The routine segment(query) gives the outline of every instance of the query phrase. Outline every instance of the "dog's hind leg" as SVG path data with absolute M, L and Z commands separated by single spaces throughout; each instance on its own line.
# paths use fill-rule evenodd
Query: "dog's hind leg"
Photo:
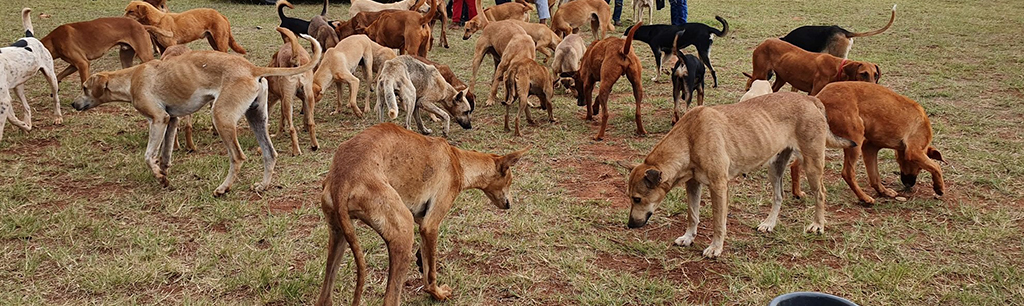
M 635 70 L 627 69 L 625 74 L 628 81 L 631 83 L 635 101 L 635 120 L 637 128 L 637 134 L 643 136 L 647 134 L 642 121 L 641 108 L 643 97 L 643 88 L 641 74 L 641 68 Z M 634 61 L 631 61 L 633 67 L 642 67 L 638 60 Z M 601 106 L 605 108 L 606 116 L 607 114 L 607 106 L 606 102 Z M 603 119 L 607 117 L 603 117 Z
M 303 105 L 304 124 L 309 133 L 311 144 L 310 150 L 315 151 L 320 147 L 316 137 L 315 126 L 316 126 L 314 114 L 315 108 L 315 102 L 311 80 L 310 81 L 302 82 Z M 367 110 L 365 111 L 369 112 L 369 100 L 367 99 L 366 106 Z
M 717 74 L 711 63 L 709 58 L 709 54 L 712 42 L 709 38 L 706 46 L 700 47 L 697 48 L 699 57 L 703 63 L 707 66 L 711 73 L 713 80 L 713 88 L 718 88 L 717 78 Z
M 686 194 L 688 205 L 687 217 L 688 225 L 685 234 L 677 238 L 674 242 L 676 245 L 685 246 L 691 245 L 695 237 L 700 219 L 699 214 L 701 191 L 701 184 L 695 179 L 691 179 L 685 183 L 686 185 Z
M 51 95 L 53 99 L 54 103 L 54 113 L 56 117 L 54 120 L 54 124 L 59 125 L 63 123 L 60 100 L 58 96 L 59 92 L 59 83 L 55 69 L 54 69 L 52 61 L 44 64 L 42 69 L 43 73 L 47 80 L 50 86 L 51 91 Z
M 298 144 L 297 132 L 294 126 L 293 117 L 293 109 L 292 105 L 296 90 L 296 83 L 283 78 L 284 83 L 281 100 L 281 119 L 282 125 L 288 130 L 291 142 L 291 155 L 296 156 L 302 154 Z
M 442 301 L 447 299 L 451 296 L 452 292 L 451 288 L 446 285 L 437 286 L 437 243 L 440 223 L 447 212 L 447 207 L 451 207 L 457 194 L 453 194 L 447 198 L 435 199 L 437 202 L 433 206 L 441 209 L 428 209 L 432 207 L 427 207 L 426 213 L 420 225 L 420 233 L 422 245 L 419 253 L 423 264 L 421 265 L 424 283 L 424 291 L 428 293 L 436 300 Z
M 266 79 L 261 79 L 259 87 L 257 97 L 249 106 L 245 113 L 246 118 L 261 150 L 264 168 L 262 181 L 258 184 L 254 184 L 253 189 L 258 192 L 264 191 L 271 186 L 274 167 L 275 167 L 277 154 L 270 139 L 267 128 L 268 122 L 267 99 L 267 83 Z M 292 128 L 293 146 L 295 141 L 294 127 Z M 237 139 L 234 144 L 237 146 Z
M 769 163 L 769 179 L 773 188 L 773 201 L 771 210 L 767 218 L 762 221 L 756 230 L 762 232 L 772 232 L 777 223 L 783 199 L 782 194 L 782 180 L 786 167 L 790 160 L 793 152 L 793 148 L 786 148 L 776 155 Z
M 412 254 L 412 250 L 414 238 L 413 230 L 415 225 L 412 213 L 405 207 L 399 194 L 391 186 L 383 185 L 368 191 L 381 195 L 374 198 L 379 203 L 366 203 L 367 207 L 374 207 L 367 214 L 374 217 L 363 220 L 378 233 L 384 240 L 388 250 L 389 262 L 389 274 L 383 304 L 390 306 L 397 306 L 400 302 L 404 281 Z
M 131 67 L 133 62 L 134 57 L 136 56 L 136 52 L 131 46 L 127 45 L 121 45 L 119 49 L 119 61 L 121 65 L 122 69 Z
M 31 114 L 31 108 L 25 95 L 24 90 L 24 84 L 21 84 L 14 87 L 16 94 L 22 103 L 25 110 L 22 120 L 30 129 L 32 125 Z M 11 112 L 12 116 L 14 113 L 12 107 Z M 59 109 L 59 102 L 57 106 Z

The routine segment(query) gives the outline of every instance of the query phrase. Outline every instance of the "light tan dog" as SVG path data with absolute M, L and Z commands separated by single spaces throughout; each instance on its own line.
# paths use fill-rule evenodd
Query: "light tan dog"
M 647 10 L 649 17 L 649 23 L 654 23 L 653 15 L 654 1 L 652 0 L 633 0 L 632 4 L 634 12 L 634 20 L 637 22 L 642 22 L 643 11 Z
M 71 64 L 57 75 L 58 82 L 77 71 L 83 84 L 90 74 L 90 61 L 100 58 L 112 48 L 119 46 L 119 57 L 122 68 L 127 68 L 131 66 L 134 57 L 138 57 L 142 62 L 148 62 L 154 58 L 153 54 L 154 50 L 149 32 L 138 22 L 129 18 L 120 17 L 100 18 L 89 21 L 70 23 L 59 26 L 40 40 L 54 59 L 62 59 Z
M 497 74 L 499 64 L 508 44 L 512 38 L 518 35 L 524 35 L 529 38 L 528 33 L 520 26 L 513 21 L 509 20 L 502 21 L 490 22 L 484 29 L 482 34 L 475 43 L 472 70 L 472 75 L 469 87 L 471 91 L 475 88 L 477 72 L 482 61 L 485 55 L 491 55 L 494 61 L 495 73 Z M 535 47 L 531 47 L 530 51 L 535 50 Z M 494 102 L 490 96 L 488 100 Z M 531 37 L 530 41 L 533 42 Z
M 536 47 L 531 37 L 527 35 L 520 34 L 512 37 L 506 46 L 501 58 L 501 60 L 495 71 L 492 81 L 490 92 L 485 103 L 486 106 L 493 105 L 496 98 L 499 85 L 502 84 L 505 73 L 513 63 L 517 63 L 522 64 L 523 61 L 535 61 L 535 51 Z
M 84 94 L 75 99 L 72 105 L 76 110 L 83 111 L 107 102 L 129 102 L 150 121 L 150 130 L 145 160 L 154 175 L 165 187 L 169 187 L 167 175 L 179 118 L 193 113 L 208 104 L 213 104 L 212 115 L 213 123 L 230 155 L 230 167 L 224 181 L 214 192 L 214 196 L 223 195 L 230 189 L 245 157 L 238 143 L 236 134 L 237 122 L 244 114 L 262 151 L 264 169 L 262 182 L 254 185 L 254 190 L 261 191 L 270 187 L 276 155 L 267 130 L 267 82 L 258 80 L 265 76 L 285 76 L 299 74 L 312 69 L 321 56 L 321 47 L 312 37 L 302 36 L 313 45 L 314 53 L 312 60 L 303 66 L 294 68 L 271 68 L 255 66 L 243 57 L 215 51 L 190 51 L 169 60 L 156 60 L 132 67 L 111 72 L 102 72 L 92 75 L 83 86 Z
M 562 38 L 554 33 L 550 28 L 543 24 L 526 22 L 516 20 L 512 21 L 523 28 L 530 36 L 534 40 L 536 47 L 536 51 L 546 56 L 545 57 L 545 64 L 549 63 L 553 56 L 554 51 L 562 39 Z
M 298 143 L 297 133 L 292 120 L 293 116 L 292 104 L 293 98 L 297 97 L 301 99 L 305 125 L 310 134 L 311 145 L 310 149 L 316 151 L 319 147 L 315 132 L 314 105 L 313 71 L 309 70 L 299 74 L 288 76 L 267 76 L 268 86 L 268 107 L 272 108 L 277 101 L 281 101 L 281 117 L 280 132 L 287 130 L 291 140 L 291 152 L 293 156 L 302 155 Z M 283 27 L 278 27 L 277 31 L 281 33 L 284 43 L 272 57 L 268 67 L 300 67 L 310 62 L 310 56 L 299 43 L 293 32 Z
M 486 22 L 482 19 L 486 16 L 489 21 L 516 20 L 529 21 L 529 12 L 533 9 L 528 5 L 515 2 L 509 2 L 490 7 L 484 10 L 485 15 L 479 15 L 475 16 L 464 25 L 465 31 L 464 40 L 468 39 L 474 33 L 482 29 Z
M 180 13 L 165 13 L 143 1 L 131 1 L 125 9 L 125 16 L 134 19 L 144 25 L 156 42 L 161 51 L 169 46 L 188 43 L 205 37 L 210 43 L 214 50 L 227 52 L 229 48 L 240 54 L 246 54 L 246 50 L 236 42 L 231 32 L 231 27 L 227 18 L 215 10 L 206 8 L 193 9 Z
M 713 235 L 711 243 L 702 253 L 707 257 L 717 257 L 722 254 L 726 233 L 726 217 L 728 213 L 729 179 L 769 164 L 769 176 L 774 192 L 772 209 L 767 218 L 758 227 L 758 231 L 769 232 L 775 228 L 782 201 L 782 177 L 786 166 L 794 155 L 799 155 L 808 174 L 808 183 L 816 203 L 815 215 L 805 232 L 824 233 L 825 192 L 822 183 L 825 145 L 833 147 L 850 147 L 855 145 L 852 141 L 836 137 L 829 132 L 822 104 L 816 98 L 796 93 L 774 93 L 734 104 L 707 107 L 699 106 L 685 113 L 681 119 L 647 156 L 643 163 L 633 168 L 628 176 L 627 195 L 633 200 L 627 227 L 636 228 L 645 226 L 654 211 L 672 188 L 685 186 L 688 205 L 688 217 L 689 223 L 685 234 L 675 240 L 675 244 L 687 246 L 693 242 L 699 221 L 701 185 L 710 186 L 713 211 Z
M 356 102 L 360 81 L 353 73 L 359 67 L 363 67 L 364 77 L 368 84 L 372 84 L 374 72 L 379 72 L 380 68 L 374 68 L 374 66 L 382 66 L 384 62 L 397 56 L 392 49 L 380 45 L 372 41 L 365 35 L 354 35 L 345 38 L 339 42 L 339 46 L 328 50 L 325 54 L 322 63 L 313 75 L 312 91 L 315 101 L 320 101 L 330 84 L 334 83 L 337 93 L 337 102 L 331 116 L 342 110 L 342 84 L 347 84 L 349 88 L 349 99 L 348 104 L 352 111 L 357 117 L 362 118 L 364 112 L 370 112 L 368 95 L 362 112 Z M 385 58 L 378 58 L 374 55 L 379 51 L 391 54 Z
M 772 93 L 771 82 L 764 80 L 755 80 L 745 94 L 740 98 L 739 103 L 744 101 L 755 97 Z
M 581 35 L 577 34 L 572 34 L 565 37 L 557 46 L 554 52 L 554 59 L 551 65 L 553 75 L 558 79 L 554 85 L 556 88 L 563 85 L 574 97 L 579 94 L 575 90 L 575 84 L 571 74 L 579 71 L 582 58 L 586 51 L 586 45 Z
M 409 10 L 416 5 L 420 13 L 426 13 L 431 7 L 422 3 L 426 0 L 403 0 L 392 3 L 381 3 L 371 0 L 352 0 L 349 9 L 349 14 L 350 18 L 354 17 L 361 12 L 377 12 L 387 10 Z
M 552 18 L 551 29 L 561 37 L 577 32 L 580 26 L 589 24 L 593 33 L 593 40 L 602 40 L 608 31 L 614 31 L 615 28 L 611 21 L 611 7 L 603 0 L 577 0 L 566 4 L 561 5 Z
M 425 291 L 437 300 L 447 300 L 453 294 L 450 286 L 437 284 L 438 264 L 437 244 L 440 224 L 462 190 L 475 189 L 482 190 L 492 204 L 501 209 L 511 208 L 510 186 L 513 178 L 511 169 L 529 149 L 520 150 L 503 156 L 459 149 L 448 144 L 446 139 L 422 136 L 390 123 L 383 123 L 371 127 L 342 143 L 335 154 L 321 194 L 321 207 L 330 228 L 330 236 L 324 282 L 316 305 L 332 305 L 331 297 L 338 268 L 347 244 L 351 248 L 355 258 L 357 279 L 352 305 L 360 304 L 366 277 L 366 264 L 356 236 L 352 219 L 361 220 L 372 228 L 383 238 L 388 249 L 389 271 L 383 305 L 398 305 L 412 252 L 415 225 L 419 225 L 422 244 L 417 256 L 421 259 Z
M 882 196 L 891 198 L 897 195 L 895 191 L 882 185 L 877 166 L 878 151 L 885 148 L 895 150 L 903 184 L 909 191 L 916 183 L 918 174 L 921 170 L 930 171 L 935 192 L 939 197 L 945 193 L 942 170 L 934 160 L 945 162 L 940 152 L 931 145 L 932 131 L 928 117 L 924 110 L 918 103 L 883 86 L 864 82 L 836 82 L 828 85 L 816 96 L 823 104 L 828 115 L 828 122 L 831 130 L 835 135 L 849 139 L 859 145 L 844 150 L 843 178 L 859 200 L 868 205 L 874 204 L 875 200 L 862 191 L 857 183 L 855 166 L 859 157 L 862 153 L 870 185 Z M 799 182 L 800 166 L 794 164 L 790 171 L 795 182 Z M 799 183 L 793 183 L 793 195 L 801 195 Z
M 878 83 L 881 73 L 878 65 L 867 62 L 842 59 L 829 54 L 809 52 L 789 43 L 776 38 L 771 38 L 757 46 L 753 52 L 753 70 L 752 74 L 743 73 L 748 77 L 747 90 L 754 80 L 768 80 L 773 72 L 776 77 L 772 90 L 777 91 L 787 83 L 792 84 L 794 89 L 807 92 L 811 95 L 815 95 L 828 83 L 839 81 L 860 81 Z
M 520 58 L 510 64 L 503 77 L 505 86 L 505 98 L 503 102 L 506 106 L 504 130 L 509 132 L 510 111 L 515 105 L 515 101 L 519 102 L 517 109 L 515 121 L 515 136 L 523 136 L 520 132 L 520 117 L 525 111 L 527 122 L 531 125 L 535 124 L 529 109 L 528 96 L 537 96 L 540 100 L 540 108 L 548 111 L 548 122 L 552 123 L 556 122 L 553 116 L 553 105 L 551 101 L 553 93 L 552 75 L 548 69 L 532 59 Z

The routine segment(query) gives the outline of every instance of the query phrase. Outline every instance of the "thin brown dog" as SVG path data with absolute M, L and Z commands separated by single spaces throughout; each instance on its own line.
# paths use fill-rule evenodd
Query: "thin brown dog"
M 143 63 L 154 59 L 151 37 L 142 24 L 129 18 L 119 17 L 112 17 L 60 25 L 40 40 L 54 59 L 62 59 L 71 64 L 57 75 L 58 82 L 74 72 L 78 71 L 82 84 L 90 77 L 90 61 L 97 59 L 106 54 L 108 50 L 116 46 L 122 46 L 119 50 L 119 56 L 122 68 L 127 68 L 131 66 L 134 57 L 138 57 Z
M 872 206 L 876 200 L 864 193 L 857 184 L 855 164 L 862 153 L 870 185 L 882 196 L 891 198 L 897 195 L 895 191 L 882 185 L 878 170 L 878 150 L 887 148 L 896 150 L 896 160 L 900 168 L 902 182 L 908 190 L 915 185 L 918 174 L 922 169 L 931 173 L 934 192 L 941 197 L 945 191 L 941 167 L 932 159 L 945 162 L 940 152 L 931 145 L 932 131 L 928 117 L 923 108 L 916 102 L 881 85 L 861 82 L 836 82 L 826 86 L 816 97 L 820 99 L 826 109 L 830 130 L 836 135 L 856 142 L 859 146 L 844 149 L 844 162 L 842 176 L 861 202 Z M 800 169 L 798 165 L 791 167 L 792 182 L 798 182 Z M 794 183 L 792 187 L 794 195 L 798 196 L 802 195 L 799 184 Z
M 429 12 L 423 15 L 415 11 L 386 11 L 379 18 L 366 28 L 366 35 L 374 41 L 383 46 L 400 50 L 402 54 L 426 56 L 431 46 L 431 28 L 428 23 L 434 18 L 438 10 L 437 5 L 432 5 Z
M 526 153 L 526 149 L 503 156 L 459 149 L 448 144 L 447 139 L 423 136 L 390 123 L 382 123 L 369 128 L 341 144 L 335 154 L 321 194 L 321 208 L 330 227 L 325 277 L 316 305 L 331 305 L 335 277 L 347 244 L 353 251 L 356 264 L 357 281 L 352 306 L 360 304 L 366 277 L 366 264 L 354 230 L 352 219 L 359 219 L 372 228 L 384 239 L 389 255 L 389 272 L 383 305 L 399 305 L 407 269 L 410 263 L 414 238 L 414 227 L 419 224 L 422 245 L 417 255 L 421 260 L 425 291 L 438 301 L 451 298 L 452 292 L 448 285 L 437 285 L 438 260 L 437 245 L 440 224 L 461 191 L 469 189 L 480 189 L 497 208 L 508 209 L 511 205 L 509 189 L 513 178 L 511 168 Z
M 187 43 L 206 37 L 212 48 L 217 51 L 228 52 L 229 48 L 240 54 L 246 54 L 246 50 L 236 42 L 231 32 L 230 23 L 226 17 L 213 9 L 203 8 L 192 9 L 181 13 L 165 13 L 143 1 L 131 1 L 125 9 L 125 16 L 136 20 L 143 24 L 153 37 L 161 51 L 165 48 L 174 45 Z
M 552 75 L 548 69 L 532 59 L 523 59 L 514 60 L 504 74 L 505 92 L 505 98 L 503 102 L 506 106 L 504 131 L 509 132 L 510 111 L 515 105 L 515 101 L 519 102 L 517 109 L 515 121 L 515 136 L 522 136 L 520 129 L 520 117 L 525 111 L 527 122 L 531 125 L 536 124 L 530 115 L 528 96 L 537 96 L 540 100 L 542 109 L 546 109 L 548 114 L 548 121 L 552 123 L 556 122 L 553 116 L 553 105 L 550 100 L 554 97 Z
M 848 60 L 828 54 L 809 52 L 789 43 L 776 38 L 772 38 L 765 41 L 756 47 L 753 53 L 753 74 L 744 73 L 748 80 L 745 90 L 749 89 L 754 80 L 768 80 L 773 72 L 776 78 L 772 90 L 776 92 L 787 83 L 792 84 L 793 88 L 815 95 L 826 85 L 832 82 L 843 81 L 858 81 L 878 83 L 881 73 L 879 66 L 868 62 Z
M 573 75 L 576 91 L 580 93 L 577 97 L 577 105 L 586 107 L 586 120 L 593 120 L 593 115 L 596 115 L 603 110 L 600 129 L 594 140 L 602 140 L 606 129 L 609 116 L 609 110 L 607 104 L 613 86 L 620 76 L 625 75 L 632 87 L 635 101 L 635 119 L 638 135 L 646 135 L 641 116 L 641 105 L 643 97 L 643 89 L 641 76 L 642 70 L 641 63 L 631 47 L 635 32 L 643 23 L 637 23 L 628 34 L 626 39 L 612 37 L 592 43 L 587 49 L 583 56 L 579 72 Z M 600 82 L 600 87 L 596 103 L 591 101 L 594 88 L 596 82 Z M 568 4 L 576 3 L 582 0 L 578 0 Z
M 292 156 L 302 155 L 298 143 L 297 133 L 293 123 L 293 115 L 292 104 L 293 98 L 298 97 L 303 101 L 302 107 L 304 115 L 304 122 L 312 143 L 310 149 L 316 151 L 319 147 L 315 130 L 313 88 L 313 71 L 309 70 L 297 75 L 285 76 L 273 76 L 267 77 L 268 85 L 268 108 L 272 108 L 277 101 L 281 100 L 281 119 L 279 132 L 283 133 L 287 129 L 291 142 L 291 152 Z M 268 67 L 280 67 L 284 68 L 299 67 L 309 63 L 310 57 L 307 51 L 302 48 L 293 32 L 283 27 L 278 27 L 277 31 L 281 33 L 284 43 L 272 57 Z
M 560 6 L 552 18 L 551 29 L 561 37 L 571 34 L 576 33 L 581 26 L 589 24 L 593 33 L 593 40 L 602 40 L 608 31 L 614 31 L 615 28 L 611 21 L 611 9 L 607 2 L 603 0 L 577 0 Z
M 488 21 L 516 20 L 529 21 L 529 16 L 528 12 L 533 9 L 529 6 L 521 3 L 513 2 L 509 2 L 487 8 L 484 11 Z M 464 39 L 466 39 L 476 32 L 482 29 L 487 22 L 483 21 L 483 17 L 479 14 L 464 24 L 465 30 Z

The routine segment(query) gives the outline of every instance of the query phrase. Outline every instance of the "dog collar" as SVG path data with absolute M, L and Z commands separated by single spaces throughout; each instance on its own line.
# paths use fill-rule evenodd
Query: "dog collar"
M 847 59 L 843 59 L 840 64 L 837 70 L 837 73 L 834 79 L 837 80 L 839 80 L 842 74 L 843 69 L 848 60 Z

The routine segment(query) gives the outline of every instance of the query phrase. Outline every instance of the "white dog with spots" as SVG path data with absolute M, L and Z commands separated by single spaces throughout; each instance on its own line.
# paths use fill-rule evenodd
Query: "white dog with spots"
M 52 56 L 39 40 L 33 37 L 33 29 L 30 18 L 31 9 L 26 8 L 22 10 L 23 24 L 26 31 L 26 37 L 20 39 L 15 42 L 11 46 L 0 48 L 0 139 L 2 139 L 4 127 L 8 119 L 16 126 L 26 131 L 31 130 L 31 110 L 24 93 L 24 83 L 41 70 L 46 77 L 51 86 L 56 115 L 55 124 L 62 124 L 62 118 L 58 95 L 58 86 Z M 14 114 L 10 92 L 11 88 L 15 89 L 16 93 L 22 102 L 25 109 L 25 115 L 23 120 L 19 120 Z

